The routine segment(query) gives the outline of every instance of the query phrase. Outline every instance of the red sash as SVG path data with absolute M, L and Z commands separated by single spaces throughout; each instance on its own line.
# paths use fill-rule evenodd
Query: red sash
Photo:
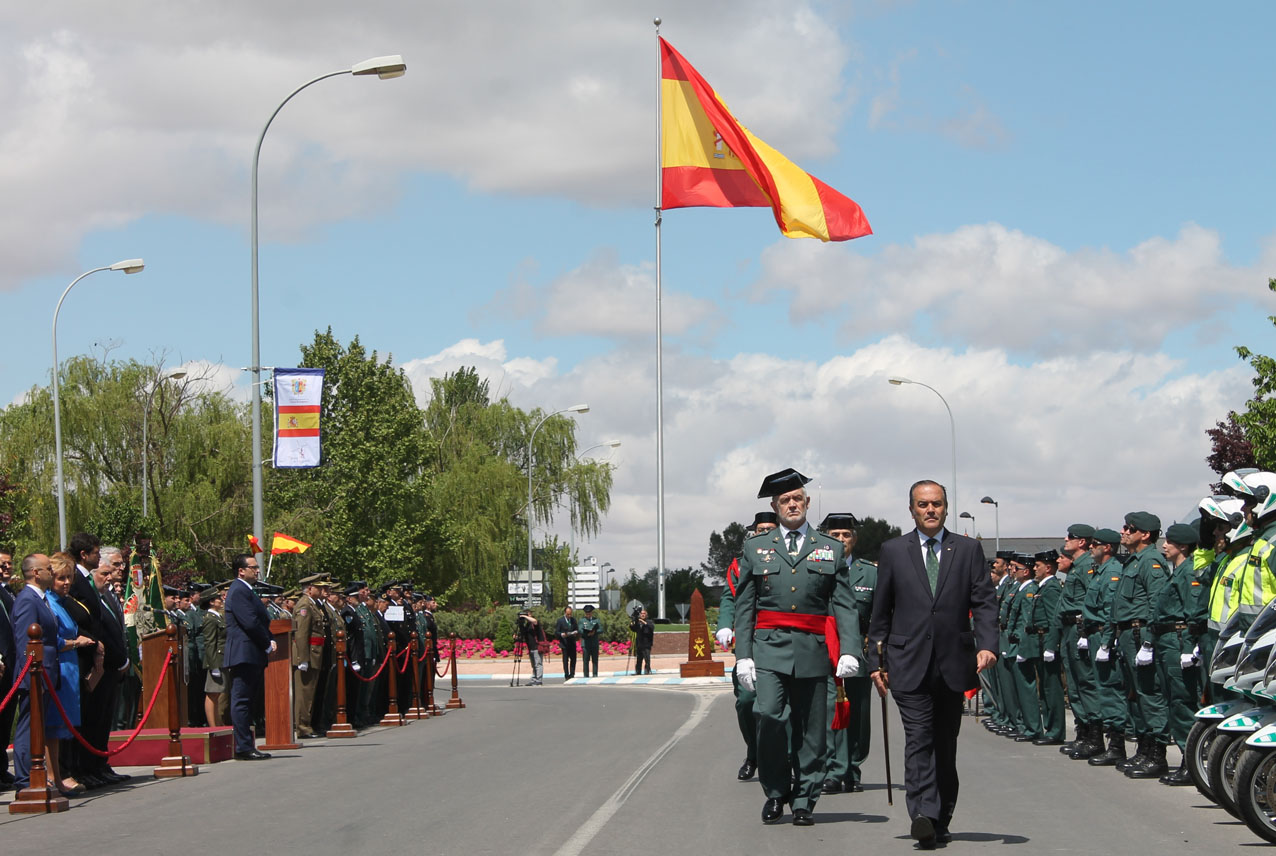
M 823 634 L 832 666 L 835 670 L 840 654 L 840 642 L 834 616 L 788 613 L 771 610 L 759 610 L 756 616 L 755 629 L 773 629 L 784 628 L 816 634 Z M 850 704 L 844 692 L 841 680 L 837 680 L 838 687 L 832 726 L 833 730 L 843 730 L 849 725 Z

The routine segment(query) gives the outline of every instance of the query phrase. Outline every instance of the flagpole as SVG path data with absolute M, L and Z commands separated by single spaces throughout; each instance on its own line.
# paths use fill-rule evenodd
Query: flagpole
M 268 561 L 268 565 L 265 576 L 263 578 L 263 582 L 268 582 L 270 574 L 273 564 L 274 553 L 272 552 Z
M 657 479 L 657 521 L 658 619 L 666 619 L 665 588 L 665 549 L 663 431 L 662 323 L 661 235 L 662 205 L 662 61 L 659 42 L 661 20 L 658 16 L 653 21 L 657 37 L 657 56 L 656 165 L 655 246 L 656 292 L 656 457 Z

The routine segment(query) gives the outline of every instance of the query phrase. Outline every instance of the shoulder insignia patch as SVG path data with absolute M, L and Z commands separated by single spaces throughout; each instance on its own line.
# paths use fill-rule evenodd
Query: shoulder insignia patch
M 296 611 L 299 616 L 304 616 L 308 614 L 308 610 L 305 606 Z

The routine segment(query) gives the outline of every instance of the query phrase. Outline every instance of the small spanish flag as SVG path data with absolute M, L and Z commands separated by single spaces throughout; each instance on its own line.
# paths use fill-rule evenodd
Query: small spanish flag
M 273 536 L 271 554 L 276 555 L 284 553 L 304 553 L 311 545 L 294 538 L 283 533 L 275 532 Z
M 265 552 L 254 535 L 251 534 L 247 536 L 250 547 L 254 555 Z
M 750 132 L 736 120 L 714 90 L 680 54 L 661 37 L 661 124 L 662 208 L 699 207 L 771 207 L 781 232 L 789 238 L 812 237 L 825 241 L 844 241 L 873 233 L 860 205 L 806 172 Z

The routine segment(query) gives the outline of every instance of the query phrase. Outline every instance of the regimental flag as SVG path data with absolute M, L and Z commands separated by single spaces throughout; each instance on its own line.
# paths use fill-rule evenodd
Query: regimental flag
M 271 555 L 277 555 L 283 553 L 304 553 L 312 545 L 276 531 L 273 536 L 271 551 Z
M 320 410 L 323 389 L 324 369 L 289 368 L 274 370 L 275 432 L 273 461 L 275 468 L 307 468 L 320 466 Z
M 705 80 L 673 47 L 660 37 L 662 62 L 661 121 L 662 208 L 699 207 L 771 207 L 782 234 L 790 238 L 813 237 L 825 241 L 844 241 L 873 233 L 860 205 L 799 168 L 740 124 Z

